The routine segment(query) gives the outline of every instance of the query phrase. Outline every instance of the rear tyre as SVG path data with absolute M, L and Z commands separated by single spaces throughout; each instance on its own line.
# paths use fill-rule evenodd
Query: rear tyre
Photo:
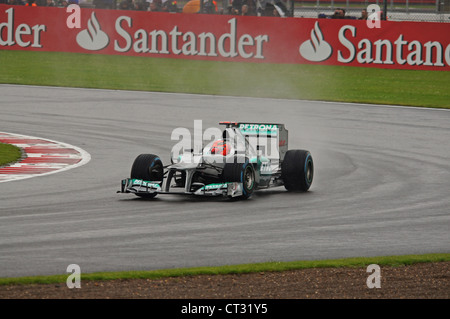
M 243 187 L 243 191 L 242 198 L 247 199 L 252 195 L 254 190 L 256 186 L 255 181 L 255 171 L 253 166 L 249 163 L 248 159 L 244 159 L 244 163 L 240 163 L 236 159 L 234 163 L 226 163 L 223 170 L 223 178 L 224 182 L 237 182 L 242 183 Z
M 162 182 L 164 174 L 162 161 L 157 155 L 149 154 L 140 154 L 135 160 L 132 166 L 131 173 L 131 179 L 141 179 L 145 181 Z M 152 198 L 156 196 L 156 192 L 151 194 L 135 194 L 138 196 L 144 198 Z
M 290 150 L 286 152 L 286 153 L 283 161 L 281 165 L 281 169 L 282 173 L 281 176 L 284 183 L 285 188 L 289 191 L 297 191 L 304 192 L 308 191 L 311 185 L 313 180 L 314 170 L 314 166 L 312 157 L 309 151 L 303 150 Z

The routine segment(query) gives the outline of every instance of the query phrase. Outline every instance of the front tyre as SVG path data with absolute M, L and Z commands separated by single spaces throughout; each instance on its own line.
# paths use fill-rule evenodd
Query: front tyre
M 224 167 L 223 174 L 223 178 L 224 182 L 237 182 L 242 183 L 243 187 L 242 192 L 242 199 L 248 199 L 252 195 L 254 191 L 256 186 L 255 179 L 255 171 L 253 166 L 249 162 L 247 158 L 244 163 L 239 163 L 237 160 L 233 163 L 226 163 Z
M 286 152 L 286 153 L 283 161 L 281 165 L 281 170 L 282 172 L 281 177 L 284 183 L 285 188 L 289 191 L 299 191 L 304 192 L 308 191 L 311 185 L 313 180 L 314 170 L 314 166 L 312 157 L 309 151 L 303 150 L 290 150 Z
M 131 179 L 141 179 L 145 181 L 158 182 L 162 182 L 164 174 L 162 161 L 157 155 L 149 154 L 140 154 L 135 160 L 132 166 L 131 173 Z M 144 198 L 152 198 L 156 196 L 156 193 L 147 194 L 135 194 L 138 196 Z

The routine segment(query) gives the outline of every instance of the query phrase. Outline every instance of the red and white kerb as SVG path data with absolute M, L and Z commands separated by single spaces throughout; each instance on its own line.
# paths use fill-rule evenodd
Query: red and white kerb
M 39 176 L 51 174 L 67 170 L 84 165 L 90 161 L 90 154 L 80 148 L 64 143 L 46 139 L 3 132 L 0 132 L 0 143 L 11 144 L 16 146 L 22 149 L 24 153 L 22 159 L 17 162 L 7 166 L 0 167 L 0 183 L 8 181 L 24 179 Z

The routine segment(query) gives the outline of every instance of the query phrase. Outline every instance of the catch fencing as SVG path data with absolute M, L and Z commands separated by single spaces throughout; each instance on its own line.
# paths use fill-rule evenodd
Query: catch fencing
M 296 17 L 318 17 L 322 14 L 331 17 L 337 8 L 341 8 L 345 10 L 345 14 L 347 18 L 353 18 L 357 19 L 361 17 L 361 11 L 369 6 L 374 4 L 378 6 L 383 13 L 385 18 L 392 21 L 416 21 L 439 22 L 446 22 L 450 23 L 450 0 L 390 0 L 382 1 L 340 0 L 295 0 L 287 4 L 290 9 L 290 15 Z
M 350 19 L 360 19 L 362 9 L 366 9 L 371 5 L 379 6 L 382 20 L 403 21 L 446 22 L 450 23 L 450 0 L 377 0 L 373 1 L 363 0 L 252 0 L 259 9 L 259 15 L 271 15 L 273 6 L 279 7 L 279 10 L 282 16 L 291 17 L 299 17 L 314 18 L 325 17 L 332 18 L 336 9 L 345 9 L 345 18 Z M 122 9 L 121 3 L 126 2 L 139 3 L 145 12 L 149 7 L 149 3 L 154 1 L 162 3 L 168 1 L 175 4 L 176 8 L 173 12 L 183 12 L 183 9 L 186 5 L 191 6 L 196 2 L 194 7 L 198 8 L 198 13 L 217 14 L 230 14 L 234 6 L 233 1 L 241 3 L 245 3 L 251 0 L 205 0 L 201 1 L 197 0 L 73 0 L 78 2 L 81 7 L 90 8 Z M 61 2 L 62 0 L 53 0 Z

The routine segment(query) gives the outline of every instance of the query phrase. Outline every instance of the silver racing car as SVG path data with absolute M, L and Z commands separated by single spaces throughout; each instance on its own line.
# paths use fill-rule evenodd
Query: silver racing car
M 283 186 L 289 191 L 305 192 L 309 189 L 312 183 L 314 171 L 313 159 L 309 151 L 303 150 L 288 150 L 288 132 L 283 124 L 257 123 L 220 122 L 225 128 L 220 139 L 212 140 L 201 151 L 185 150 L 171 157 L 171 165 L 164 166 L 160 157 L 153 154 L 141 154 L 133 162 L 130 178 L 122 179 L 120 193 L 132 193 L 143 198 L 152 198 L 159 194 L 171 194 L 237 197 L 244 199 L 249 198 L 255 190 Z

